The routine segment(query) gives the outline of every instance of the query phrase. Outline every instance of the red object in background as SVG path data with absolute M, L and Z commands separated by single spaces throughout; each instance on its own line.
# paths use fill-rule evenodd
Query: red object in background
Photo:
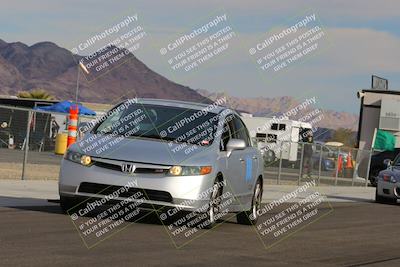
M 342 155 L 339 155 L 338 158 L 338 168 L 337 166 L 338 170 L 339 175 L 342 171 L 343 166 L 343 162 Z
M 345 169 L 346 168 L 347 169 L 351 169 L 353 168 L 352 163 L 351 151 L 350 150 L 347 156 L 346 165 Z
M 78 105 L 75 104 L 70 106 L 69 120 L 68 125 L 68 132 L 67 147 L 76 142 L 77 135 L 78 119 L 79 109 Z

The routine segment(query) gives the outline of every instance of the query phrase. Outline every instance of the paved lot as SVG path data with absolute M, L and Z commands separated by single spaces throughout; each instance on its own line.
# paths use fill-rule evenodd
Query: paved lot
M 90 249 L 86 247 L 69 217 L 62 214 L 57 203 L 48 202 L 46 198 L 57 199 L 57 183 L 53 181 L 11 181 L 2 180 L 0 184 L 0 266 L 70 266 L 91 264 L 131 266 L 222 266 L 226 265 L 243 266 L 395 266 L 400 264 L 400 253 L 396 246 L 400 240 L 399 211 L 400 205 L 383 205 L 372 202 L 374 188 L 330 187 L 316 187 L 311 189 L 327 196 L 330 203 L 326 202 L 320 205 L 320 210 L 332 210 L 329 214 L 279 242 L 267 249 L 257 235 L 254 228 L 237 224 L 233 217 L 211 231 L 201 230 L 204 235 L 177 249 L 155 213 L 150 214 L 138 222 L 129 223 L 128 227 Z M 268 185 L 262 202 L 267 203 L 293 190 L 296 186 L 280 186 Z M 278 212 L 270 211 L 267 216 L 274 216 Z
M 400 253 L 397 247 L 400 237 L 399 219 L 400 221 L 399 205 L 381 205 L 373 203 L 333 203 L 333 212 L 271 248 L 265 249 L 251 227 L 234 224 L 233 220 L 214 229 L 180 249 L 176 249 L 156 216 L 151 215 L 138 223 L 132 223 L 129 227 L 91 249 L 86 248 L 68 216 L 61 214 L 58 206 L 49 202 L 34 206 L 0 207 L 0 266 L 71 266 L 91 264 L 130 266 L 184 266 L 188 265 L 205 266 L 371 266 L 395 266 L 400 264 Z
M 47 199 L 58 199 L 58 186 L 57 181 L 29 180 L 0 180 L 0 196 L 7 197 L 11 197 L 11 199 L 4 198 L 0 200 L 0 207 L 12 203 L 12 205 L 25 205 L 24 199 L 40 199 L 47 201 Z M 327 201 L 332 202 L 349 202 L 353 201 L 358 202 L 366 202 L 374 200 L 375 187 L 364 187 L 322 186 L 309 188 L 309 193 L 318 191 L 321 195 L 325 196 Z M 266 203 L 280 198 L 284 195 L 293 191 L 297 188 L 297 185 L 276 185 L 268 184 L 264 180 L 265 188 L 264 186 L 263 202 Z M 41 203 L 41 201 L 37 200 L 35 203 Z

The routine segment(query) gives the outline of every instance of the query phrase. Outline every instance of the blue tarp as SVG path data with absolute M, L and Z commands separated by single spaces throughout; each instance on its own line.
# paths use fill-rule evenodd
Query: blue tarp
M 71 105 L 75 105 L 75 104 L 69 101 L 62 101 L 62 102 L 49 106 L 45 106 L 33 108 L 36 110 L 50 111 L 51 112 L 69 113 L 70 107 Z M 79 109 L 79 114 L 82 115 L 90 115 L 95 116 L 96 114 L 95 112 L 79 104 L 78 103 Z

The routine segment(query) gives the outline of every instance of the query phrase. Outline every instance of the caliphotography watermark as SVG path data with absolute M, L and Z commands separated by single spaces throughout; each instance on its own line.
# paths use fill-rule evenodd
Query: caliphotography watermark
M 162 125 L 159 128 L 160 137 L 168 141 L 168 146 L 172 157 L 186 158 L 195 155 L 196 153 L 201 152 L 210 147 L 215 142 L 217 142 L 221 134 L 221 124 L 224 122 L 223 117 L 231 111 L 227 110 L 224 110 L 220 113 L 218 109 L 226 104 L 226 98 L 222 97 L 217 99 L 212 103 L 198 110 L 187 110 L 175 118 Z
M 84 138 L 77 143 L 78 148 L 85 154 L 90 154 L 96 156 L 105 155 L 119 148 L 122 142 L 128 138 L 132 139 L 143 134 L 143 127 L 146 125 L 152 125 L 150 119 L 143 108 L 137 104 L 138 99 L 129 99 L 108 112 L 104 115 L 97 118 L 89 122 L 85 125 L 80 130 L 84 132 L 92 131 L 87 134 Z
M 132 13 L 122 17 L 113 23 L 104 27 L 96 33 L 90 36 L 86 39 L 76 44 L 71 50 L 73 56 L 79 63 L 79 65 L 88 81 L 92 81 L 114 69 L 133 57 L 133 54 L 139 50 L 142 46 L 142 42 L 147 35 L 142 23 L 141 19 L 138 13 L 132 12 Z
M 124 229 L 131 223 L 136 221 L 147 215 L 146 212 L 141 212 L 139 206 L 148 199 L 145 191 L 139 188 L 137 179 L 131 179 L 127 183 L 123 183 L 119 186 L 102 185 L 87 183 L 82 183 L 78 191 L 83 194 L 83 200 L 85 194 L 95 194 L 97 198 L 89 198 L 83 201 L 68 211 L 69 215 L 79 234 L 87 248 L 91 248 Z
M 181 248 L 197 238 L 207 233 L 212 229 L 216 227 L 235 216 L 231 214 L 233 205 L 238 205 L 238 201 L 235 197 L 235 193 L 227 180 L 220 180 L 215 182 L 212 186 L 206 188 L 199 192 L 194 189 L 186 192 L 184 195 L 191 198 L 176 203 L 175 207 L 165 207 L 157 211 L 160 219 L 165 227 L 165 229 L 170 237 L 172 242 L 176 248 Z
M 269 248 L 286 239 L 312 223 L 332 212 L 333 208 L 323 195 L 316 190 L 316 181 L 310 181 L 292 191 L 269 203 L 264 205 L 258 212 L 259 217 L 255 228 L 265 248 Z
M 281 28 L 270 31 L 266 33 L 262 40 L 259 41 L 249 48 L 248 52 L 250 56 L 256 63 L 259 69 L 266 73 L 273 74 L 281 71 L 298 62 L 300 62 L 314 54 L 323 47 L 326 40 L 326 34 L 315 13 L 310 13 L 301 18 L 290 26 L 283 29 Z
M 186 32 L 179 36 L 175 39 L 161 47 L 159 51 L 163 58 L 165 58 L 172 71 L 182 73 L 192 72 L 214 59 L 224 54 L 228 51 L 232 41 L 237 35 L 230 24 L 228 22 L 228 15 L 225 13 L 221 13 L 210 18 L 210 20 L 199 26 L 195 26 L 192 30 Z
M 278 116 L 273 116 L 268 119 L 260 119 L 261 122 L 257 123 L 250 131 L 250 135 L 253 139 L 256 146 L 266 155 L 268 155 L 267 151 L 272 151 L 276 157 L 273 158 L 280 158 L 282 153 L 288 153 L 290 146 L 294 143 L 302 142 L 306 141 L 308 136 L 313 136 L 318 131 L 320 123 L 324 118 L 324 112 L 319 108 L 315 107 L 317 101 L 315 96 L 306 99 L 297 105 Z M 298 128 L 298 132 L 293 130 Z

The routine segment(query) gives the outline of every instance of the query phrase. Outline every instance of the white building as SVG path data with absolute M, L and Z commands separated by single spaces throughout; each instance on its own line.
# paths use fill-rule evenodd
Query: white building
M 367 90 L 362 90 L 357 93 L 358 98 L 361 100 L 360 107 L 360 111 L 358 131 L 357 139 L 359 148 L 368 150 L 371 149 L 374 132 L 375 128 L 391 132 L 396 136 L 396 147 L 400 147 L 400 91 L 378 90 L 373 90 L 369 89 Z

